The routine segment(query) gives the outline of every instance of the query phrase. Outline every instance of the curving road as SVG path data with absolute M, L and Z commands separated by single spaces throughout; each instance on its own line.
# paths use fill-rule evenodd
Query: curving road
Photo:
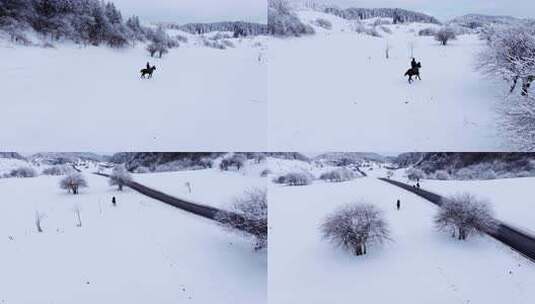
M 262 223 L 261 221 L 249 219 L 239 214 L 233 212 L 227 211 L 213 207 L 186 201 L 172 196 L 157 190 L 148 187 L 134 181 L 130 181 L 125 183 L 126 186 L 144 195 L 172 206 L 182 210 L 214 221 L 221 222 L 221 217 L 218 215 L 225 214 L 225 218 L 230 219 L 235 223 L 240 223 L 234 226 L 235 228 L 254 235 L 261 234 L 267 234 L 267 223 Z M 108 178 L 111 176 L 104 173 L 95 173 L 93 174 Z M 259 232 L 258 227 L 262 227 Z
M 511 226 L 501 221 L 497 220 L 498 224 L 498 230 L 487 232 L 487 234 L 510 247 L 535 263 L 535 236 L 529 234 Z M 416 188 L 410 185 L 397 181 L 384 178 L 378 178 L 381 180 L 406 190 L 411 192 L 433 203 L 438 206 L 441 206 L 443 197 L 435 193 L 421 189 Z

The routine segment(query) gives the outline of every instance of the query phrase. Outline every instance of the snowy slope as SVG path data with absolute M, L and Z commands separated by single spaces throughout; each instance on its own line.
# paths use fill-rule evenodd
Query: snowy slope
M 269 79 L 270 105 L 269 144 L 275 150 L 319 151 L 328 147 L 338 150 L 378 151 L 451 150 L 459 151 L 478 150 L 501 150 L 507 142 L 496 130 L 494 104 L 501 91 L 501 87 L 474 71 L 474 56 L 485 45 L 473 35 L 461 36 L 446 47 L 442 47 L 431 37 L 421 37 L 416 34 L 421 29 L 435 26 L 426 24 L 386 25 L 394 33 L 390 34 L 379 31 L 383 37 L 379 38 L 349 31 L 355 22 L 316 12 L 300 12 L 300 18 L 308 22 L 320 17 L 329 20 L 333 25 L 332 31 L 315 27 L 318 34 L 294 39 L 273 39 L 270 44 L 270 60 Z M 403 75 L 410 66 L 410 45 L 414 45 L 414 54 L 423 66 L 421 72 L 422 80 L 409 85 Z M 384 58 L 387 44 L 390 48 L 390 59 Z
M 223 230 L 213 222 L 193 216 L 127 189 L 122 193 L 109 186 L 105 178 L 86 173 L 90 187 L 77 196 L 70 195 L 58 188 L 59 177 L 42 176 L 30 179 L 0 179 L 0 192 L 3 198 L 0 207 L 0 266 L 3 274 L 0 278 L 0 303 L 72 303 L 73 299 L 79 303 L 266 303 L 266 286 L 267 258 L 265 252 L 253 252 L 251 243 L 240 236 Z M 198 191 L 202 185 L 210 201 L 220 201 L 221 189 L 217 184 L 198 183 Z M 34 218 L 36 210 L 44 215 L 42 222 L 44 233 L 36 233 Z M 77 228 L 73 209 L 77 206 L 80 210 L 83 226 Z M 117 208 L 111 205 L 111 196 L 117 197 Z M 233 191 L 241 192 L 237 184 Z
M 334 184 L 318 184 L 302 187 L 285 187 L 273 186 L 270 195 L 270 209 L 269 286 L 270 302 L 275 303 L 348 303 L 348 298 L 369 303 L 529 303 L 535 294 L 531 287 L 535 282 L 535 266 L 501 244 L 489 238 L 475 238 L 463 243 L 452 239 L 448 235 L 434 231 L 432 219 L 437 207 L 408 192 L 372 178 L 362 178 L 350 182 Z M 386 218 L 390 225 L 393 241 L 382 247 L 372 247 L 365 257 L 356 257 L 333 247 L 330 243 L 322 240 L 319 227 L 323 219 L 338 206 L 360 199 L 365 199 L 384 210 Z M 402 202 L 402 211 L 396 211 L 394 205 L 397 198 Z
M 22 167 L 29 167 L 31 166 L 27 161 L 18 159 L 10 158 L 0 158 L 0 177 L 4 174 L 8 173 L 15 169 Z
M 0 77 L 3 88 L 5 103 L 10 105 L 3 109 L 0 129 L 18 132 L 1 132 L 0 141 L 6 143 L 17 143 L 12 148 L 23 150 L 55 151 L 60 141 L 62 151 L 82 151 L 91 149 L 99 151 L 142 150 L 149 146 L 154 150 L 193 150 L 197 151 L 236 150 L 263 150 L 266 146 L 267 117 L 266 113 L 267 93 L 266 89 L 267 69 L 264 59 L 265 37 L 255 37 L 250 39 L 234 40 L 236 47 L 222 50 L 200 46 L 192 37 L 189 43 L 171 51 L 162 59 L 150 58 L 141 43 L 134 48 L 116 50 L 105 47 L 80 47 L 60 43 L 55 49 L 0 45 L 0 57 L 8 59 L 1 62 L 0 67 L 4 72 Z M 153 80 L 141 80 L 139 71 L 148 61 L 157 66 Z M 20 138 L 30 139 L 21 142 Z

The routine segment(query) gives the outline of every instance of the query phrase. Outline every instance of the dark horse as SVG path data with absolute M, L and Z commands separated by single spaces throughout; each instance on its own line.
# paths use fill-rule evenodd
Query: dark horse
M 404 76 L 408 76 L 409 78 L 408 80 L 410 84 L 414 80 L 411 78 L 415 75 L 417 79 L 421 80 L 419 69 L 421 68 L 421 64 L 422 63 L 418 62 L 405 73 Z
M 141 78 L 145 78 L 145 75 L 148 75 L 148 78 L 152 78 L 152 76 L 153 72 L 157 69 L 156 68 L 155 66 L 150 67 L 148 65 L 147 68 L 141 69 Z

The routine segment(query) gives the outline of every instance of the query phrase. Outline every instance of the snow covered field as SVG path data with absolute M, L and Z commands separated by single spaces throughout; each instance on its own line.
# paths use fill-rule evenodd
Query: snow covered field
M 327 147 L 339 150 L 380 151 L 435 151 L 448 150 L 463 151 L 504 150 L 507 146 L 507 139 L 497 133 L 495 104 L 501 91 L 501 86 L 474 71 L 475 55 L 485 45 L 474 35 L 462 35 L 444 47 L 431 37 L 419 37 L 418 30 L 435 25 L 424 24 L 386 25 L 393 33 L 388 34 L 378 28 L 381 38 L 358 34 L 351 30 L 352 22 L 328 14 L 302 11 L 298 14 L 305 23 L 321 17 L 332 22 L 333 30 L 326 30 L 316 27 L 316 35 L 292 39 L 273 39 L 270 43 L 269 85 L 270 99 L 269 144 L 275 150 L 321 151 Z M 403 75 L 410 66 L 410 48 L 413 44 L 415 58 L 422 63 L 421 80 L 409 85 Z M 390 58 L 386 60 L 385 49 L 388 44 L 390 48 Z
M 0 81 L 3 85 L 3 101 L 7 106 L 3 108 L 0 130 L 16 130 L 16 132 L 1 132 L 0 141 L 4 143 L 3 149 L 56 151 L 60 142 L 62 151 L 99 150 L 103 151 L 122 150 L 171 150 L 210 151 L 234 149 L 239 150 L 261 150 L 266 148 L 267 116 L 267 70 L 264 53 L 264 36 L 234 42 L 237 47 L 221 50 L 199 46 L 192 42 L 172 50 L 162 59 L 151 58 L 140 43 L 134 48 L 116 50 L 105 47 L 79 47 L 60 43 L 53 49 L 34 47 L 12 46 L 3 40 L 0 44 L 1 70 Z M 140 71 L 148 60 L 157 67 L 153 79 L 149 80 L 140 79 Z
M 25 179 L 0 179 L 0 190 L 2 201 L 0 208 L 0 303 L 111 303 L 267 303 L 267 252 L 253 252 L 252 243 L 236 234 L 223 230 L 213 222 L 200 218 L 141 195 L 127 188 L 122 193 L 109 186 L 106 178 L 85 173 L 89 186 L 76 197 L 58 188 L 59 177 L 42 176 Z M 220 183 L 226 178 L 216 177 L 216 171 L 187 179 L 187 171 L 179 174 L 161 174 L 153 185 L 162 183 L 162 190 L 184 187 L 182 178 L 195 181 L 193 190 L 204 193 L 199 199 L 224 204 L 230 193 L 240 194 L 257 181 L 248 182 L 245 177 L 239 182 Z M 43 232 L 38 234 L 34 221 L 36 211 L 42 215 Z M 81 215 L 82 227 L 77 227 L 74 211 L 78 207 Z M 111 205 L 112 195 L 117 198 L 117 207 Z M 150 180 L 148 173 L 142 182 Z
M 270 302 L 279 304 L 304 303 L 346 303 L 359 300 L 370 303 L 530 303 L 535 293 L 532 287 L 535 283 L 535 267 L 530 262 L 496 241 L 487 237 L 470 239 L 466 242 L 459 242 L 448 235 L 435 230 L 432 221 L 437 207 L 413 194 L 373 178 L 362 178 L 349 182 L 333 184 L 318 182 L 310 186 L 296 187 L 272 186 L 270 192 L 269 288 Z M 366 256 L 356 257 L 336 248 L 321 238 L 319 227 L 325 217 L 341 205 L 353 202 L 359 199 L 367 200 L 383 210 L 391 229 L 393 241 L 382 247 L 372 247 Z M 395 211 L 395 202 L 399 198 L 403 207 L 400 211 Z

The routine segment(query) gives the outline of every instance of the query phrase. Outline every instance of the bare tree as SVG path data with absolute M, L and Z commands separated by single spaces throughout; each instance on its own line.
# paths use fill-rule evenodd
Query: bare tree
M 280 184 L 285 184 L 289 186 L 301 186 L 308 185 L 312 183 L 312 178 L 310 174 L 308 173 L 297 172 L 294 172 L 283 175 L 282 175 L 274 179 L 273 182 Z
M 43 232 L 42 226 L 41 225 L 41 221 L 44 217 L 45 216 L 38 211 L 36 211 L 35 216 L 35 222 L 37 230 L 39 233 Z
M 420 169 L 412 167 L 412 168 L 407 169 L 406 172 L 407 178 L 412 181 L 418 181 L 421 179 L 425 178 L 426 175 L 425 172 Z
M 89 187 L 88 186 L 87 182 L 85 179 L 82 174 L 75 172 L 77 173 L 72 173 L 60 180 L 60 188 L 63 189 L 68 190 L 68 192 L 73 194 L 74 195 L 78 194 L 79 192 L 79 188 Z
M 109 179 L 109 183 L 112 187 L 113 186 L 117 185 L 119 191 L 123 191 L 123 186 L 127 184 L 131 181 L 132 181 L 132 178 L 130 174 L 124 165 L 118 165 L 113 168 L 113 169 Z
M 474 196 L 468 193 L 461 193 L 444 199 L 439 210 L 434 220 L 437 230 L 451 232 L 452 237 L 456 237 L 460 240 L 465 240 L 471 235 L 477 233 L 483 233 L 496 230 L 496 223 L 492 215 L 492 211 L 488 203 L 478 199 Z
M 232 208 L 231 212 L 220 212 L 216 215 L 216 219 L 224 226 L 235 231 L 241 231 L 255 238 L 255 250 L 259 250 L 265 248 L 267 245 L 267 218 L 268 214 L 267 193 L 265 189 L 258 188 L 245 192 L 242 196 L 235 199 Z
M 80 208 L 77 206 L 76 205 L 74 209 L 73 209 L 76 222 L 76 226 L 78 227 L 82 227 L 82 223 L 80 213 Z
M 448 42 L 448 41 L 456 39 L 456 34 L 454 29 L 450 27 L 442 27 L 442 28 L 438 30 L 435 34 L 435 40 L 439 41 L 442 45 L 446 46 Z
M 321 228 L 323 238 L 328 240 L 340 247 L 351 252 L 355 255 L 359 256 L 367 253 L 369 245 L 381 244 L 390 239 L 390 233 L 382 211 L 373 205 L 366 203 L 357 203 L 343 206 L 327 217 Z

